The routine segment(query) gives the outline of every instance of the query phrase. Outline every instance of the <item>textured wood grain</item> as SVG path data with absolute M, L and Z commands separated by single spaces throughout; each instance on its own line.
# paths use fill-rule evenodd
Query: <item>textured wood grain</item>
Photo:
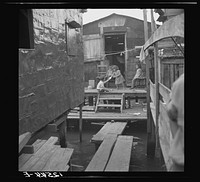
M 108 160 L 113 147 L 116 140 L 117 136 L 116 134 L 107 134 L 107 135 L 104 139 L 102 143 L 99 147 L 97 151 L 90 162 L 85 171 L 104 171 L 106 165 Z
M 40 147 L 36 153 L 30 157 L 30 159 L 20 168 L 18 169 L 21 171 L 30 171 L 33 166 L 44 156 L 47 151 L 51 149 L 54 150 L 51 148 L 55 148 L 54 147 L 53 145 L 58 141 L 58 137 L 51 137 L 41 146 L 43 147 Z
M 31 133 L 29 132 L 27 132 L 19 136 L 19 148 L 18 152 L 20 152 L 22 149 L 24 147 L 31 137 Z
M 129 166 L 131 155 L 133 140 L 133 136 L 118 136 L 117 140 L 111 155 L 108 163 L 106 167 L 105 171 L 129 171 Z
M 91 141 L 94 142 L 102 142 L 104 138 L 107 134 L 114 134 L 118 135 L 122 134 L 122 133 L 124 130 L 127 124 L 127 122 L 118 122 L 110 123 L 112 122 L 107 122 L 101 129 L 92 139 Z

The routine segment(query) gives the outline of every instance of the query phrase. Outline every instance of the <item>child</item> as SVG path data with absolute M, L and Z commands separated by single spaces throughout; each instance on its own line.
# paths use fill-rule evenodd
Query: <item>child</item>
M 107 92 L 111 91 L 107 88 L 105 88 L 104 84 L 109 81 L 112 77 L 109 77 L 106 81 L 102 81 L 104 80 L 104 76 L 102 76 L 98 79 L 100 79 L 99 83 L 97 85 L 97 89 L 100 93 L 103 92 Z
M 117 88 L 118 89 L 119 89 L 119 85 L 123 84 L 122 85 L 123 89 L 124 87 L 124 82 L 125 80 L 120 71 L 118 67 L 119 66 L 113 66 L 113 73 L 112 77 L 116 78 L 115 79 L 115 84 Z
M 136 64 L 136 73 L 133 79 L 132 80 L 132 84 L 131 88 L 132 90 L 135 86 L 135 79 L 138 78 L 142 77 L 142 73 L 141 64 Z

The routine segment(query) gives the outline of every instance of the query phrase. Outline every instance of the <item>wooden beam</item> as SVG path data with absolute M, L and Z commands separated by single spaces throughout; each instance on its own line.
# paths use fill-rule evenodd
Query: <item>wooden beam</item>
M 25 145 L 21 151 L 22 153 L 29 154 L 33 154 L 34 152 L 34 146 L 32 145 Z
M 82 110 L 83 104 L 80 104 L 79 109 L 79 138 L 81 143 L 82 141 L 82 123 L 83 125 L 82 116 Z
M 65 118 L 61 118 L 63 119 L 59 121 L 62 121 L 60 125 L 59 123 L 58 129 L 59 137 L 60 144 L 62 148 L 66 148 L 67 146 L 67 142 L 66 138 L 67 132 L 66 124 L 66 120 L 68 113 L 68 111 L 65 116 L 63 117 Z
M 31 133 L 29 132 L 27 132 L 19 136 L 19 148 L 18 152 L 20 152 L 22 149 L 24 147 L 31 137 Z

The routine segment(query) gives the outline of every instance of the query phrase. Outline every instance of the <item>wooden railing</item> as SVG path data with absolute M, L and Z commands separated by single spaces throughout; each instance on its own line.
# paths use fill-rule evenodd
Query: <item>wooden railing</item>
M 166 105 L 169 101 L 170 100 L 170 96 L 171 90 L 164 86 L 163 84 L 159 83 L 159 94 L 161 95 L 164 102 L 163 103 L 160 99 L 159 111 L 158 126 L 159 140 L 162 152 L 167 170 L 169 170 L 172 163 L 171 159 L 169 157 L 169 152 L 170 146 L 172 139 L 172 135 L 169 123 L 169 118 L 168 118 Z M 155 126 L 156 126 L 156 103 L 156 95 L 155 84 L 153 84 L 150 80 L 150 95 L 152 103 L 151 101 L 150 105 L 151 111 L 153 118 Z

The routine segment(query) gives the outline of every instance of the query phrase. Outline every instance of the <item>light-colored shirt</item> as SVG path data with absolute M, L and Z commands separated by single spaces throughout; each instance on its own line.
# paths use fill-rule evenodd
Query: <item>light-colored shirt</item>
M 139 68 L 138 68 L 135 75 L 133 79 L 134 79 L 138 78 L 142 76 L 142 70 Z
M 174 128 L 177 128 L 172 143 L 170 147 L 169 156 L 175 163 L 182 165 L 184 165 L 184 74 L 182 74 L 174 83 L 172 87 L 171 96 L 170 94 L 171 99 L 167 106 L 167 108 L 168 110 L 173 109 L 174 106 L 177 110 L 177 122 L 175 122 L 171 121 L 172 127 L 175 125 Z
M 104 83 L 101 79 L 97 85 L 97 90 L 102 90 L 104 87 Z

